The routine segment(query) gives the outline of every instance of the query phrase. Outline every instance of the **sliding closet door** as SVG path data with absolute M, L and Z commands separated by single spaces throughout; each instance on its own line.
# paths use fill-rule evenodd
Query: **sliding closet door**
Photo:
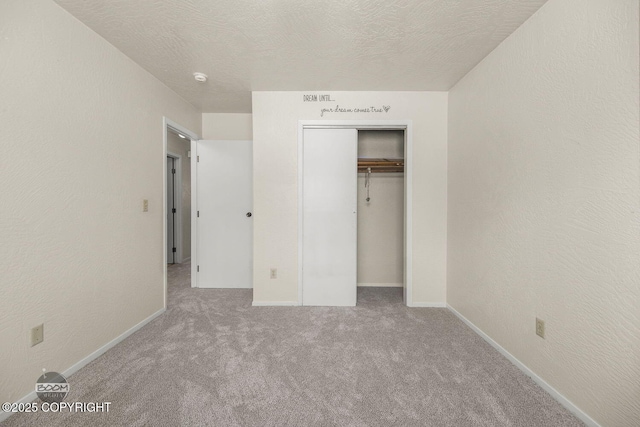
M 305 129 L 303 137 L 303 246 L 302 251 L 303 305 L 320 306 L 355 306 L 357 293 L 357 129 Z

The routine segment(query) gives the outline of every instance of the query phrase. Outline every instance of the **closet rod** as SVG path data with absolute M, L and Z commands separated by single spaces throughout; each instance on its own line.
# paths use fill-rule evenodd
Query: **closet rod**
M 358 172 L 366 172 L 370 170 L 371 173 L 381 172 L 392 173 L 404 172 L 404 159 L 388 159 L 358 158 Z

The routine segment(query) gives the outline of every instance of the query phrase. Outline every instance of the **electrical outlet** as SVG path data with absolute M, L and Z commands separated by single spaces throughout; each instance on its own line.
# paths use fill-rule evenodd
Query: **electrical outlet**
M 271 268 L 270 271 L 270 279 L 277 279 L 277 269 L 275 268 Z
M 145 199 L 143 201 L 143 212 L 148 212 L 148 201 L 149 200 Z
M 32 347 L 44 341 L 44 325 L 42 324 L 31 329 L 31 347 Z
M 545 322 L 542 320 L 536 317 L 536 334 L 542 338 L 544 339 L 545 337 Z

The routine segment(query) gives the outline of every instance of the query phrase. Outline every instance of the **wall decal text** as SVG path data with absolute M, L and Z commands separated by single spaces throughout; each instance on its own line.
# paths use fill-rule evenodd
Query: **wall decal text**
M 331 98 L 331 94 L 306 94 L 304 95 L 303 96 L 303 102 L 335 102 L 335 100 Z
M 388 113 L 391 107 L 389 105 L 385 105 L 378 107 L 373 106 L 361 108 L 356 108 L 342 107 L 338 104 L 335 108 L 322 108 L 320 111 L 320 116 L 323 117 L 327 113 Z

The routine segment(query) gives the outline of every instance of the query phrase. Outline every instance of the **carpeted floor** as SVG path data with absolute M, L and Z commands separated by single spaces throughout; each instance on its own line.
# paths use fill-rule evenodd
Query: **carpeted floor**
M 202 290 L 189 288 L 189 264 L 169 267 L 169 304 L 167 312 L 68 379 L 73 389 L 65 401 L 112 402 L 109 413 L 61 414 L 17 414 L 8 419 L 2 426 L 294 426 L 583 426 L 579 421 L 446 309 L 408 308 L 402 305 L 401 288 L 364 288 L 359 290 L 357 308 L 251 307 L 251 290 Z

